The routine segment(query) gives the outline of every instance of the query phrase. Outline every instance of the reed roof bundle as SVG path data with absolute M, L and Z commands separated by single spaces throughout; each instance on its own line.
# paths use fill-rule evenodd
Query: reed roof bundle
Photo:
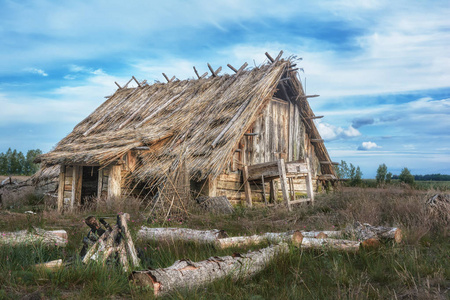
M 157 178 L 169 173 L 183 163 L 191 175 L 199 179 L 203 179 L 210 175 L 214 177 L 220 174 L 225 168 L 244 133 L 249 128 L 272 97 L 281 78 L 291 64 L 290 60 L 280 60 L 247 70 L 240 70 L 236 74 L 161 83 L 139 86 L 135 88 L 120 88 L 90 115 L 77 125 L 69 135 L 59 142 L 53 151 L 39 157 L 44 167 L 61 164 L 106 165 L 118 160 L 127 152 L 138 147 L 148 147 L 148 151 L 139 151 L 139 163 L 132 175 L 139 179 Z

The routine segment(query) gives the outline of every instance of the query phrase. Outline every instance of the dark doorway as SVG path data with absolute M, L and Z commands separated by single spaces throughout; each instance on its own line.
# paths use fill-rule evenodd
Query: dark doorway
M 82 178 L 81 201 L 81 205 L 85 205 L 89 199 L 91 199 L 97 197 L 98 191 L 98 177 L 99 167 L 97 166 L 83 166 L 82 169 Z

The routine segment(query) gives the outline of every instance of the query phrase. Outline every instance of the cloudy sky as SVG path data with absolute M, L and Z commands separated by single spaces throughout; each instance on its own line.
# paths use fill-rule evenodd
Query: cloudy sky
M 413 174 L 450 173 L 450 1 L 382 0 L 291 1 L 245 0 L 209 1 L 137 1 L 95 0 L 88 1 L 0 0 L 0 152 L 5 152 L 9 147 L 24 151 L 37 148 L 47 152 L 79 122 L 104 101 L 116 88 L 114 81 L 124 85 L 133 74 L 138 80 L 163 81 L 162 72 L 181 79 L 194 77 L 193 65 L 202 73 L 208 71 L 206 63 L 226 69 L 227 62 L 237 67 L 247 62 L 252 66 L 264 63 L 266 51 L 276 56 L 281 49 L 287 56 L 295 55 L 304 59 L 299 64 L 305 71 L 300 76 L 308 94 L 321 94 L 320 98 L 310 98 L 310 103 L 316 114 L 326 116 L 316 123 L 334 162 L 344 160 L 360 166 L 366 178 L 373 177 L 379 164 L 386 163 L 391 172 L 398 174 L 403 167 L 408 167 Z

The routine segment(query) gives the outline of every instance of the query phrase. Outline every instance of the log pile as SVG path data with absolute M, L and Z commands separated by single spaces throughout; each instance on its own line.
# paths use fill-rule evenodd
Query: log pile
M 100 222 L 93 216 L 86 218 L 85 223 L 92 229 L 83 240 L 84 246 L 80 255 L 82 256 L 82 261 L 85 263 L 92 261 L 100 262 L 104 264 L 112 257 L 117 257 L 126 273 L 130 267 L 130 262 L 135 267 L 140 266 L 140 261 L 128 228 L 127 222 L 130 218 L 129 214 L 126 213 L 117 215 L 117 224 L 112 227 L 101 218 Z
M 68 236 L 66 230 L 58 230 L 48 231 L 38 228 L 34 228 L 30 231 L 24 230 L 13 232 L 0 232 L 0 244 L 17 245 L 30 245 L 34 244 L 41 243 L 47 246 L 65 247 L 68 242 Z

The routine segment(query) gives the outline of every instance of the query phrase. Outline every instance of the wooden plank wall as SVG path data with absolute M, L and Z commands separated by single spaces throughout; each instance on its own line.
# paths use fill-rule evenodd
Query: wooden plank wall
M 318 159 L 315 155 L 314 148 L 305 133 L 305 126 L 302 122 L 298 105 L 278 99 L 273 99 L 260 116 L 249 131 L 250 135 L 243 137 L 240 144 L 242 145 L 241 150 L 242 162 L 247 165 L 251 165 L 280 160 L 281 157 L 287 161 L 305 160 L 306 155 L 310 158 L 313 178 L 320 172 Z M 234 171 L 233 166 L 228 171 L 217 178 L 216 195 L 219 196 L 223 195 L 227 197 L 232 204 L 245 203 L 245 196 L 241 170 Z M 263 190 L 262 183 L 256 182 L 252 182 L 250 185 L 252 192 L 252 202 L 263 202 Z M 306 196 L 306 183 L 305 178 L 296 178 L 293 180 L 295 193 L 297 197 Z M 269 182 L 265 182 L 265 187 L 266 195 L 269 196 Z M 281 189 L 278 189 L 278 198 L 282 199 Z M 317 182 L 313 179 L 313 188 L 317 189 Z M 276 185 L 279 185 L 279 180 L 276 180 Z

